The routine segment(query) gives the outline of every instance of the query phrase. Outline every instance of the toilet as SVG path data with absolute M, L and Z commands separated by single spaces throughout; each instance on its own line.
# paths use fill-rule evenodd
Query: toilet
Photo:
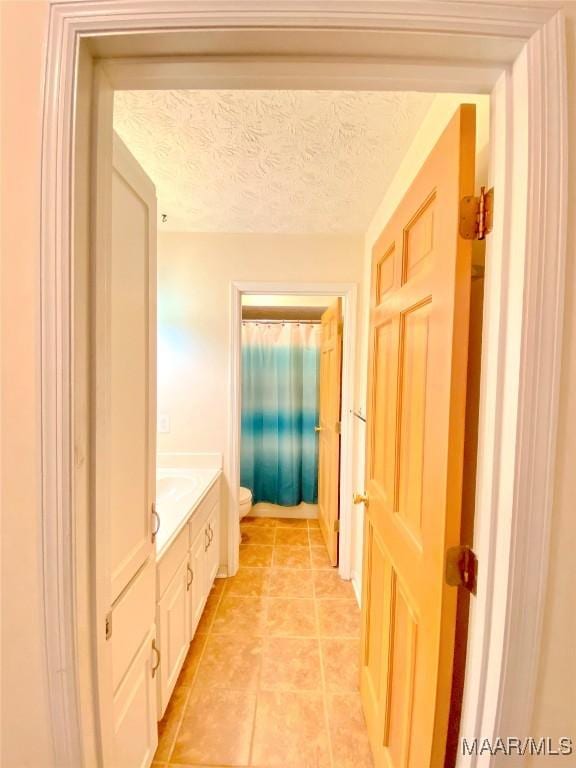
M 239 519 L 241 520 L 250 513 L 252 507 L 252 503 L 253 499 L 251 490 L 244 487 L 240 487 L 239 496 Z

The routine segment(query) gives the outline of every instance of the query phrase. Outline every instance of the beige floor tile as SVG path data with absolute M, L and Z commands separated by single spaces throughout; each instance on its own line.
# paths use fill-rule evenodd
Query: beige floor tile
M 269 569 L 262 567 L 240 567 L 235 576 L 226 579 L 226 585 L 225 589 L 227 594 L 251 596 L 260 596 L 267 592 L 270 575 Z
M 267 601 L 267 635 L 279 636 L 308 637 L 317 635 L 317 628 L 314 601 L 310 599 L 300 598 L 274 598 L 270 597 Z
M 211 591 L 216 594 L 223 591 L 225 586 L 226 580 L 225 578 L 219 577 L 215 579 L 215 580 Z
M 263 517 L 247 516 L 241 521 L 241 525 L 255 525 L 263 527 L 276 527 L 276 519 L 274 518 Z
M 220 688 L 239 690 L 255 690 L 258 682 L 262 657 L 262 642 L 260 638 L 254 637 L 245 637 L 234 635 L 218 635 L 212 634 L 208 639 L 196 677 L 195 682 L 195 687 Z
M 315 597 L 320 598 L 328 597 L 337 598 L 343 598 L 354 599 L 354 593 L 352 585 L 350 581 L 346 581 L 341 578 L 337 570 L 319 570 L 313 572 Z
M 276 531 L 276 537 L 275 541 L 276 545 L 290 545 L 309 546 L 309 533 L 307 529 L 297 528 L 287 528 L 279 527 L 275 529 Z
M 286 692 L 263 692 L 258 694 L 255 728 L 251 762 L 253 766 L 264 766 L 268 768 L 329 768 L 330 764 L 328 739 L 325 724 L 323 697 L 319 694 Z
M 207 599 L 206 604 L 196 631 L 197 634 L 205 634 L 210 631 L 219 604 L 222 598 L 222 591 L 218 590 L 219 591 L 211 591 Z
M 241 544 L 240 547 L 240 566 L 265 567 L 271 565 L 272 559 L 273 547 L 270 545 Z
M 320 546 L 324 547 L 325 545 L 323 536 L 321 532 L 318 527 L 318 529 L 309 529 L 310 544 L 313 546 Z
M 360 612 L 355 599 L 350 600 L 338 599 L 320 599 L 316 601 L 318 610 L 319 626 L 320 635 L 324 637 L 360 637 Z
M 300 518 L 276 518 L 276 523 L 277 527 L 288 528 L 299 528 L 308 529 L 308 523 L 306 519 Z
M 313 597 L 313 590 L 312 571 L 307 569 L 272 568 L 269 573 L 268 588 L 268 595 L 272 596 L 293 597 Z
M 269 637 L 264 640 L 260 689 L 265 690 L 321 691 L 322 686 L 322 679 L 318 639 L 312 639 L 281 637 Z
M 328 706 L 330 730 L 334 768 L 373 768 L 372 756 L 359 694 L 338 694 L 328 697 Z
M 263 634 L 265 627 L 266 612 L 265 599 L 258 597 L 247 597 L 225 594 L 220 605 L 212 627 L 212 634 L 229 634 L 251 636 Z
M 241 542 L 243 545 L 250 544 L 273 545 L 275 541 L 276 527 L 267 527 L 252 525 L 241 525 Z
M 325 546 L 316 546 L 314 545 L 310 547 L 311 565 L 312 569 L 331 569 L 332 566 Z
M 357 692 L 359 688 L 359 667 L 360 645 L 359 639 L 321 638 L 321 644 L 322 660 L 327 691 L 336 693 L 343 692 Z
M 184 715 L 171 758 L 171 762 L 178 764 L 182 763 L 239 766 L 248 766 L 256 698 L 255 694 L 243 691 L 238 691 L 198 688 L 192 690 Z
M 179 677 L 177 682 L 177 686 L 190 687 L 193 683 L 194 679 L 207 639 L 207 634 L 197 632 L 192 641 Z
M 281 545 L 274 547 L 273 562 L 273 567 L 304 568 L 311 568 L 309 548 L 295 545 Z
M 176 686 L 173 694 L 169 702 L 163 718 L 158 724 L 158 746 L 154 756 L 154 760 L 161 763 L 169 760 L 171 756 L 172 750 L 185 709 L 185 707 L 191 693 L 191 689 L 187 687 L 182 687 Z
M 309 529 L 318 529 L 319 527 L 319 520 L 317 519 L 309 519 L 308 521 L 308 525 Z

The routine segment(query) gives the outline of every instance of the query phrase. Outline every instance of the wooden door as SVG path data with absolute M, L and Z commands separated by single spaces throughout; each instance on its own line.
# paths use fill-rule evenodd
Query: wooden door
M 475 108 L 464 104 L 455 114 L 373 248 L 366 482 L 368 500 L 365 517 L 362 631 L 361 691 L 376 768 L 441 768 L 444 764 L 453 664 L 457 590 L 444 582 L 446 549 L 460 543 L 461 514 L 471 262 L 471 242 L 462 240 L 458 232 L 460 197 L 474 193 L 475 135 Z
M 109 455 L 108 470 L 109 488 L 111 600 L 115 599 L 126 586 L 142 564 L 154 552 L 152 507 L 155 497 L 155 390 L 156 368 L 155 362 L 156 248 L 156 199 L 154 186 L 119 138 L 115 135 L 113 147 L 111 253 L 108 288 L 109 314 L 109 343 L 108 442 Z
M 342 312 L 341 299 L 339 298 L 321 315 L 322 331 L 320 358 L 319 412 L 319 458 L 318 491 L 319 523 L 332 565 L 338 564 L 339 495 L 341 400 L 342 330 Z

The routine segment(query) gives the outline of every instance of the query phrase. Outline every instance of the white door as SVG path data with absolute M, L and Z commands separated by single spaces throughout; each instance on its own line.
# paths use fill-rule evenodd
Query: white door
M 99 723 L 102 736 L 103 768 L 142 768 L 152 762 L 156 740 L 156 680 L 152 676 L 151 657 L 155 631 L 154 585 L 151 598 L 140 599 L 134 594 L 142 588 L 141 574 L 155 561 L 152 506 L 155 497 L 156 367 L 156 200 L 154 186 L 125 146 L 112 132 L 113 92 L 102 70 L 97 71 L 93 157 L 95 173 L 92 206 L 93 249 L 91 283 L 91 313 L 94 318 L 90 355 L 93 438 L 93 507 L 95 551 L 96 629 Z M 119 620 L 121 604 L 132 606 L 127 622 Z
M 190 637 L 193 637 L 201 617 L 204 606 L 204 600 L 206 595 L 205 584 L 205 564 L 207 549 L 207 533 L 204 526 L 194 539 L 190 551 L 190 558 L 189 563 L 191 571 L 191 581 L 189 589 L 190 621 Z
M 156 714 L 156 682 L 152 672 L 157 662 L 157 655 L 153 648 L 154 633 L 153 627 L 139 649 L 133 662 L 114 696 L 112 707 L 114 726 L 114 735 L 113 764 L 114 768 L 147 768 L 151 765 L 158 741 Z
M 159 670 L 158 701 L 158 720 L 162 717 L 174 688 L 189 647 L 191 637 L 190 633 L 189 600 L 190 568 L 187 554 L 159 602 L 157 614 L 158 618 L 158 644 L 161 654 Z
M 154 549 L 152 504 L 155 498 L 155 385 L 156 375 L 155 352 L 156 323 L 155 319 L 156 263 L 156 199 L 154 186 L 118 137 L 114 135 L 112 181 L 112 216 L 109 279 L 107 287 L 109 307 L 109 338 L 102 341 L 108 344 L 109 378 L 107 411 L 110 536 L 110 561 L 111 601 L 115 600 Z
M 217 573 L 219 565 L 219 520 L 220 506 L 218 500 L 214 505 L 210 513 L 207 523 L 207 541 L 206 564 L 206 594 L 210 591 Z

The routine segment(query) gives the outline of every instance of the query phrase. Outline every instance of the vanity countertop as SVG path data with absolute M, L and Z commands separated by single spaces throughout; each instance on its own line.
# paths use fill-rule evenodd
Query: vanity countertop
M 157 562 L 161 559 L 221 474 L 221 468 L 163 468 L 157 469 L 156 494 L 156 510 L 160 519 L 160 525 L 156 538 L 156 554 Z

